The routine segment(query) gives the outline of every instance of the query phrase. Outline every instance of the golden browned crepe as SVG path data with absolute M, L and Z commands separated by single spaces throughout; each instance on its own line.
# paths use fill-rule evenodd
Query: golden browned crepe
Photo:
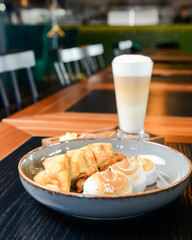
M 92 143 L 94 144 L 89 144 L 88 146 L 92 151 L 94 155 L 97 167 L 100 168 L 104 167 L 106 165 L 110 162 L 116 162 L 115 160 L 115 156 L 114 156 L 112 144 L 108 143 Z
M 116 159 L 112 159 L 107 163 L 109 164 L 104 165 L 99 168 L 100 171 L 105 171 L 106 170 L 111 166 L 116 163 Z
M 36 175 L 34 177 L 34 182 L 35 182 L 43 186 L 46 186 L 45 171 L 46 170 L 42 171 Z
M 114 153 L 116 162 L 122 161 L 125 157 L 122 153 Z
M 89 147 L 86 146 L 79 149 L 75 149 L 73 150 L 67 151 L 67 153 L 70 157 L 71 178 L 71 184 L 74 185 L 75 185 L 77 193 L 78 192 L 82 192 L 83 188 L 83 185 L 86 179 L 93 174 L 98 171 L 98 170 L 93 153 Z
M 97 164 L 96 166 L 96 161 L 93 153 L 91 149 L 87 146 L 80 148 L 79 150 L 83 153 L 84 159 L 87 165 L 89 172 L 89 176 L 93 174 L 98 171 Z
M 39 184 L 49 188 L 61 191 L 68 192 L 70 191 L 71 182 L 70 179 L 70 171 L 69 156 L 65 154 L 59 154 L 61 155 L 56 155 L 52 157 L 46 158 L 43 163 L 45 170 L 41 172 L 34 177 L 34 181 Z
M 92 151 L 91 150 L 88 146 L 86 146 L 84 147 L 79 149 L 76 151 L 81 151 L 83 154 L 84 159 L 86 163 L 88 170 L 88 174 L 85 175 L 78 179 L 75 183 L 76 191 L 78 192 L 82 192 L 83 190 L 83 186 L 86 179 L 95 173 L 99 171 L 98 170 L 96 163 L 95 158 Z
M 70 157 L 70 161 L 71 175 L 71 181 L 72 185 L 79 179 L 83 177 L 87 177 L 91 175 L 91 171 L 90 167 L 89 169 L 86 161 L 87 159 L 87 155 L 84 153 L 85 152 L 78 149 L 76 149 L 74 150 L 67 151 L 67 153 Z
M 123 160 L 124 159 L 124 155 L 120 153 L 114 153 L 114 158 L 111 159 L 108 163 L 108 164 L 103 166 L 99 168 L 100 171 L 104 171 L 108 169 L 108 168 L 114 164 Z

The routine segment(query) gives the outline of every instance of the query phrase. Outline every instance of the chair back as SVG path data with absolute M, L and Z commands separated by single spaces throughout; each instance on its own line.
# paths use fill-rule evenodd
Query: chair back
M 69 85 L 76 81 L 80 81 L 82 78 L 82 73 L 86 72 L 85 73 L 87 77 L 91 74 L 91 70 L 89 68 L 86 57 L 86 52 L 84 48 L 76 47 L 72 48 L 66 49 L 58 49 L 54 50 L 54 66 L 58 77 L 62 87 Z
M 88 45 L 86 48 L 86 52 L 88 61 L 91 69 L 93 73 L 99 70 L 99 69 L 103 69 L 105 66 L 103 58 L 104 50 L 104 48 L 102 44 L 94 44 L 92 45 Z
M 81 48 L 75 47 L 74 48 L 66 49 L 60 49 L 59 52 L 61 61 L 65 63 L 72 62 L 74 62 L 82 60 L 85 56 L 85 54 Z
M 14 94 L 15 94 L 16 102 L 18 110 L 22 109 L 22 104 L 21 95 L 15 71 L 23 69 L 26 69 L 29 83 L 32 95 L 33 101 L 34 103 L 37 102 L 38 97 L 38 93 L 37 90 L 33 76 L 31 69 L 31 67 L 35 66 L 35 59 L 34 52 L 31 50 L 27 51 L 22 51 L 16 52 L 16 51 L 3 54 L 0 55 L 0 83 L 1 87 L 0 91 L 6 113 L 8 116 L 10 113 L 10 106 L 9 102 L 4 86 L 3 80 L 1 76 L 4 73 L 8 72 L 10 73 L 13 86 Z
M 129 40 L 125 40 L 127 41 L 120 41 L 118 44 L 119 49 L 123 52 L 131 49 L 133 45 L 133 42 Z
M 113 48 L 113 52 L 115 56 L 117 56 L 123 54 L 129 54 L 131 53 L 131 49 L 133 45 L 133 42 L 130 40 L 126 40 L 124 41 L 119 41 L 118 43 L 114 44 Z
M 95 44 L 93 45 L 89 45 L 86 47 L 86 51 L 88 56 L 92 57 L 96 56 L 101 55 L 104 53 L 104 49 L 102 44 Z
M 115 44 L 114 43 L 113 50 L 114 56 L 117 56 L 123 54 L 130 54 L 135 53 L 142 50 L 142 49 L 141 45 L 137 43 L 130 40 L 123 40 L 125 41 L 120 41 Z
M 6 72 L 13 71 L 21 69 L 28 68 L 35 66 L 35 59 L 34 52 L 30 50 L 30 51 L 19 52 L 15 52 L 7 54 L 4 54 L 0 55 L 0 73 Z

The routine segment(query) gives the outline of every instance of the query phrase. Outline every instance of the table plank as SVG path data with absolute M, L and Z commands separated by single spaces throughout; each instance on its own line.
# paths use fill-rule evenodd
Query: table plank
M 167 69 L 159 68 L 155 68 L 154 70 L 153 68 L 153 73 L 151 74 L 156 75 L 168 76 L 177 75 L 187 76 L 190 75 L 191 77 L 192 73 L 192 69 Z
M 183 55 L 179 56 L 167 55 L 168 56 L 160 55 L 149 55 L 151 59 L 155 62 L 192 62 L 192 56 Z
M 30 134 L 13 127 L 14 126 L 9 125 L 5 123 L 0 123 L 0 143 L 1 147 L 0 156 L 0 160 L 6 156 L 11 152 L 13 151 L 22 144 L 30 138 L 31 136 Z
M 24 117 L 21 119 L 14 119 L 13 121 L 9 121 L 9 124 L 30 134 L 34 136 L 55 136 L 59 135 L 64 134 L 68 131 L 82 132 L 93 131 L 100 129 L 110 128 L 114 128 L 118 123 L 118 119 L 116 114 L 98 114 L 90 113 L 92 114 L 86 113 L 70 113 L 64 112 L 56 115 L 54 114 L 46 114 L 39 116 L 34 116 L 32 121 L 30 117 Z
M 110 127 L 112 128 L 118 125 L 118 118 L 116 114 L 104 114 L 84 113 L 64 112 L 56 116 L 53 114 L 49 114 L 38 116 L 34 116 L 32 122 L 31 117 L 24 117 L 21 119 L 14 119 L 14 121 L 9 121 L 9 124 L 28 133 L 29 134 L 35 136 L 56 136 L 64 134 L 67 131 L 83 132 L 90 131 L 94 131 L 97 129 L 102 129 Z M 145 131 L 155 135 L 165 136 L 165 141 L 170 142 L 192 142 L 192 118 L 182 117 L 160 116 L 146 116 L 145 127 Z
M 185 62 L 186 63 L 192 63 L 192 55 L 187 52 L 186 50 L 179 48 L 152 48 L 150 49 L 146 49 L 142 51 L 141 50 L 141 54 L 149 56 L 154 62 L 158 62 L 173 63 L 177 63 L 177 62 L 181 63 Z

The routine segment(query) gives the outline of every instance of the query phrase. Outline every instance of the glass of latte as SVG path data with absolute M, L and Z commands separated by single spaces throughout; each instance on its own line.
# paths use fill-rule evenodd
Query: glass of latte
M 153 64 L 152 60 L 148 57 L 141 55 L 131 54 L 126 55 L 121 55 L 114 58 L 112 62 L 112 67 L 115 89 L 116 100 L 120 131 L 118 132 L 118 136 L 123 138 L 146 139 L 150 135 L 144 132 L 144 124 L 147 106 L 149 92 L 149 88 L 152 74 Z

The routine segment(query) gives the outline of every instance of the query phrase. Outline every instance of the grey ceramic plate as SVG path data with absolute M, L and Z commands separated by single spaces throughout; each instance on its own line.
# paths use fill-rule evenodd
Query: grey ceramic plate
M 119 219 L 137 216 L 159 208 L 171 202 L 179 196 L 187 186 L 191 172 L 191 162 L 181 153 L 168 147 L 158 144 L 143 141 L 120 139 L 83 139 L 81 140 L 68 141 L 61 143 L 57 143 L 35 149 L 24 156 L 19 163 L 19 169 L 20 179 L 27 192 L 35 199 L 44 205 L 57 211 L 70 215 L 83 218 L 96 219 Z M 42 167 L 42 161 L 45 157 L 67 152 L 66 150 L 79 148 L 94 142 L 110 142 L 113 146 L 114 152 L 118 153 L 120 152 L 127 156 L 144 155 L 155 162 L 158 172 L 158 180 L 157 185 L 151 187 L 144 192 L 120 196 L 93 196 L 76 193 L 64 193 L 48 189 L 37 184 L 32 180 L 37 168 Z

